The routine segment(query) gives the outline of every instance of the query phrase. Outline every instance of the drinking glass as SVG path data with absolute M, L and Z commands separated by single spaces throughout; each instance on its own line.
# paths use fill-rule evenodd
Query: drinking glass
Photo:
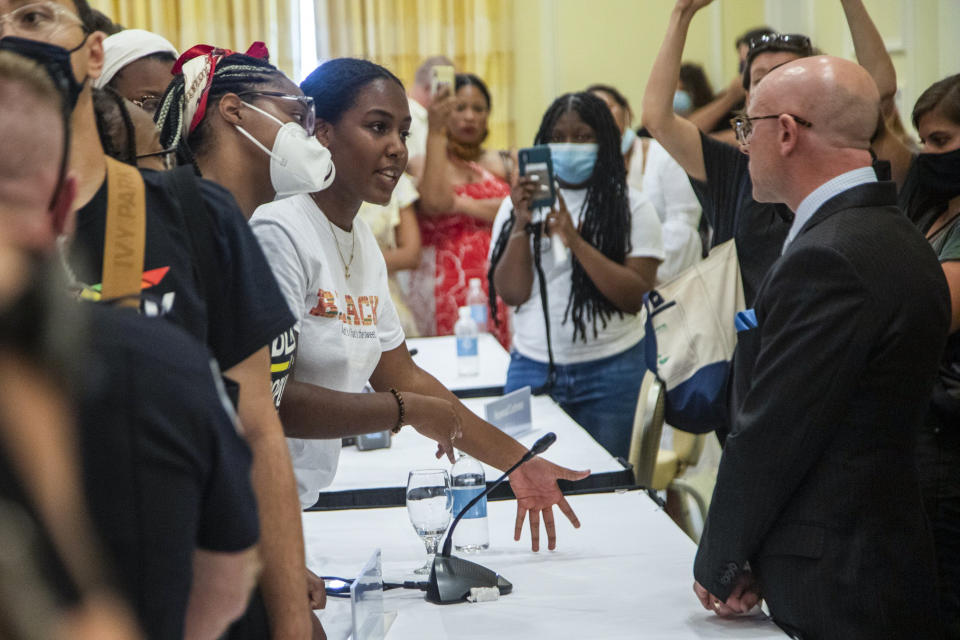
M 425 544 L 427 555 L 426 564 L 413 572 L 418 575 L 426 575 L 430 573 L 438 545 L 450 523 L 453 504 L 449 474 L 446 470 L 438 469 L 413 470 L 409 473 L 406 494 L 406 503 L 410 520 L 415 530 Z

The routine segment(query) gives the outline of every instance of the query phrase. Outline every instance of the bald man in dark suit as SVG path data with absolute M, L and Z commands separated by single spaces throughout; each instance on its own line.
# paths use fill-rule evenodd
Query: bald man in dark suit
M 895 185 L 877 181 L 868 149 L 879 109 L 878 90 L 866 70 L 850 61 L 823 56 L 792 61 L 771 72 L 753 90 L 739 140 L 749 155 L 755 200 L 786 203 L 795 214 L 782 255 L 759 286 L 754 308 L 742 314 L 732 375 L 731 421 L 712 503 L 695 563 L 695 591 L 705 607 L 725 616 L 747 610 L 763 596 L 777 623 L 802 638 L 939 638 L 936 579 L 932 542 L 923 511 L 912 453 L 949 325 L 949 297 L 941 269 L 924 238 L 896 207 Z

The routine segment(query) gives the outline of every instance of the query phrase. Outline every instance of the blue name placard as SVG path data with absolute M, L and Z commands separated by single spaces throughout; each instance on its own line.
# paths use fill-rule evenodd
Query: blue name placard
M 531 399 L 531 388 L 526 386 L 485 404 L 485 414 L 486 420 L 509 435 L 516 437 L 532 430 Z

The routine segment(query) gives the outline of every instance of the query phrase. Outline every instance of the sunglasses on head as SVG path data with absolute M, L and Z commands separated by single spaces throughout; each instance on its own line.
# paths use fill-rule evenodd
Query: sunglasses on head
M 799 53 L 808 53 L 812 51 L 812 45 L 809 37 L 801 34 L 765 34 L 752 39 L 748 42 L 749 52 L 753 53 L 769 49 L 789 51 L 795 51 Z
M 765 34 L 749 40 L 748 45 L 749 49 L 742 72 L 742 87 L 749 92 L 751 80 L 751 66 L 756 57 L 763 53 L 770 52 L 782 52 L 793 53 L 800 57 L 807 57 L 813 55 L 814 51 L 809 37 L 801 34 Z

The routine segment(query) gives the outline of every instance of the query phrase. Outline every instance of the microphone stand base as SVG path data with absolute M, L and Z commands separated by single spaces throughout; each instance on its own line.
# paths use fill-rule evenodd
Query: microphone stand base
M 470 593 L 470 589 L 476 587 L 494 587 L 498 588 L 500 595 L 508 595 L 512 590 L 512 583 L 493 571 L 476 563 L 453 556 L 446 556 L 436 555 L 434 560 L 430 575 L 425 600 L 437 604 L 450 604 L 464 601 Z

